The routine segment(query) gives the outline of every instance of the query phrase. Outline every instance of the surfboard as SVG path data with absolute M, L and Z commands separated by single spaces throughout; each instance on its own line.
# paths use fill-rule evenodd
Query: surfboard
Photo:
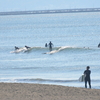
M 80 82 L 84 82 L 85 80 L 85 75 L 84 74 L 80 76 L 79 80 Z
M 9 52 L 11 53 L 19 53 L 24 51 L 27 50 L 24 46 L 23 48 L 20 48 L 14 51 Z
M 27 49 L 27 48 L 23 51 L 26 52 L 27 52 L 32 50 L 33 48 L 30 47 L 30 48 Z

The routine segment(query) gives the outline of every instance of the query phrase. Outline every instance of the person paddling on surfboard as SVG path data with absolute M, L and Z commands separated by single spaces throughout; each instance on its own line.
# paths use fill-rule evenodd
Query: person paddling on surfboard
M 85 79 L 85 88 L 87 88 L 87 81 L 89 85 L 89 88 L 91 88 L 91 81 L 90 77 L 91 71 L 89 70 L 90 68 L 91 67 L 87 66 L 85 71 L 84 72 L 85 76 L 86 74 Z
M 18 50 L 19 48 L 15 46 L 15 50 Z
M 30 47 L 26 46 L 25 46 L 28 50 Z
M 53 42 L 52 44 L 51 40 L 49 44 L 48 43 L 49 47 L 49 50 L 52 51 Z

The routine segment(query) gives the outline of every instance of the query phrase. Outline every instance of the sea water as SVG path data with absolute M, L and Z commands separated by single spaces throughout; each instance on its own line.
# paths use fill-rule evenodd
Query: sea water
M 84 82 L 79 82 L 79 78 L 83 73 L 86 68 L 86 66 L 90 66 L 91 74 L 91 80 L 92 88 L 95 88 L 100 89 L 100 48 L 98 48 L 98 45 L 100 41 L 100 12 L 88 12 L 83 13 L 72 13 L 46 14 L 18 15 L 0 16 L 0 82 L 25 83 L 51 84 L 67 86 L 80 87 L 84 87 Z M 49 44 L 50 41 L 54 44 L 51 54 L 48 47 L 45 47 L 45 43 Z M 19 52 L 15 52 L 15 46 L 16 46 L 23 49 L 23 50 Z M 26 45 L 32 48 L 28 50 L 24 50 Z

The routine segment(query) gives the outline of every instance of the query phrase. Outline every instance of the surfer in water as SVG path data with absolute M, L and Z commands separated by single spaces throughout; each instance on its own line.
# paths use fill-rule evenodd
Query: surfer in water
M 26 46 L 25 46 L 28 50 L 30 47 Z
M 19 48 L 15 46 L 15 50 L 18 50 Z
M 46 42 L 45 47 L 47 47 L 48 46 Z
M 98 48 L 100 48 L 100 42 L 98 45 Z
M 48 43 L 49 47 L 49 50 L 52 51 L 53 42 L 52 44 L 51 40 L 49 44 Z
M 89 70 L 90 68 L 91 67 L 87 66 L 85 72 L 84 70 L 85 78 L 85 88 L 87 88 L 87 81 L 89 85 L 89 88 L 91 88 L 91 81 L 90 77 L 91 71 Z

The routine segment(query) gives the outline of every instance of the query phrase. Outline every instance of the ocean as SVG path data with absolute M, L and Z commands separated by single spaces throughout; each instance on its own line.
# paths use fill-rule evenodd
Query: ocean
M 43 14 L 11 15 L 0 16 L 0 82 L 15 83 L 27 83 L 48 84 L 59 85 L 77 87 L 84 87 L 84 82 L 79 82 L 79 78 L 83 73 L 87 66 L 90 66 L 91 74 L 91 82 L 92 88 L 99 89 L 100 89 L 100 48 L 98 48 L 98 44 L 100 43 L 100 12 L 86 12 L 82 13 L 65 13 Z M 45 47 L 45 43 L 49 44 L 50 40 L 53 44 L 53 50 L 50 52 L 48 47 Z M 31 47 L 29 50 L 25 49 L 25 45 Z M 22 49 L 15 51 L 15 46 L 16 46 Z

